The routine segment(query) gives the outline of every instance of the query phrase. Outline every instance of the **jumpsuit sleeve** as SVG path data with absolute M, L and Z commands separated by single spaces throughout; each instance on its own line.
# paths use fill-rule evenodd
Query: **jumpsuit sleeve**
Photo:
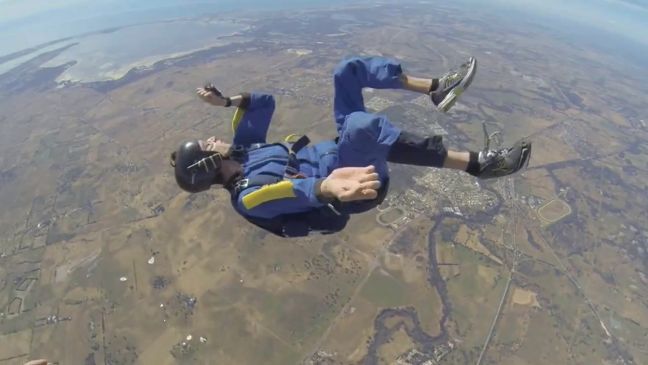
M 310 177 L 299 179 L 285 179 L 274 184 L 267 185 L 260 187 L 252 187 L 245 190 L 239 195 L 237 202 L 237 210 L 242 213 L 251 216 L 262 218 L 271 218 L 283 214 L 297 213 L 306 212 L 327 204 L 319 201 L 316 193 L 317 187 L 324 178 L 318 178 Z
M 256 143 L 265 143 L 267 133 L 275 106 L 275 102 L 272 95 L 259 93 L 243 93 L 243 100 L 240 106 L 236 110 L 232 122 L 232 128 L 234 133 L 234 137 L 233 141 L 235 145 L 248 145 Z

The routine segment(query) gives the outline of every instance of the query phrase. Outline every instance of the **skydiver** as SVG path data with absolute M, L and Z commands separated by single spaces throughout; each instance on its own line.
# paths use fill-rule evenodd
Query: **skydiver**
M 232 207 L 249 221 L 277 235 L 286 237 L 305 236 L 312 232 L 329 233 L 340 231 L 345 227 L 350 215 L 374 208 L 382 202 L 388 190 L 389 178 L 387 162 L 430 167 L 458 169 L 481 179 L 497 178 L 515 173 L 527 164 L 531 153 L 531 143 L 524 138 L 508 148 L 458 152 L 446 149 L 440 136 L 422 136 L 397 128 L 384 116 L 366 112 L 362 94 L 363 87 L 378 89 L 403 89 L 428 95 L 438 111 L 447 112 L 472 82 L 478 66 L 474 57 L 438 78 L 420 78 L 405 74 L 397 61 L 381 57 L 355 57 L 339 62 L 334 72 L 334 91 L 333 110 L 338 138 L 310 145 L 306 136 L 286 143 L 267 143 L 266 136 L 275 105 L 273 96 L 260 93 L 247 93 L 226 97 L 211 84 L 196 90 L 198 97 L 210 104 L 222 107 L 237 107 L 232 123 L 234 138 L 231 144 L 215 137 L 185 141 L 170 156 L 177 183 L 185 191 L 195 193 L 207 190 L 213 185 L 221 186 L 230 192 Z

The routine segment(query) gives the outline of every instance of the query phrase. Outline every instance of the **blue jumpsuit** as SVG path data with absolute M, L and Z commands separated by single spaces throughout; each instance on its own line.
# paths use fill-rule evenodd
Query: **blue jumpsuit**
M 386 117 L 365 112 L 362 89 L 368 87 L 379 89 L 401 89 L 402 85 L 400 77 L 402 73 L 400 64 L 392 60 L 380 57 L 354 58 L 343 61 L 336 67 L 334 75 L 334 114 L 339 141 L 326 141 L 305 147 L 298 151 L 293 163 L 289 164 L 289 149 L 283 144 L 266 142 L 266 136 L 275 105 L 272 95 L 254 93 L 250 95 L 250 102 L 236 128 L 233 142 L 235 147 L 245 151 L 241 160 L 244 177 L 248 178 L 260 175 L 272 176 L 283 180 L 271 186 L 252 186 L 242 191 L 233 203 L 235 209 L 244 216 L 263 218 L 272 218 L 282 214 L 307 212 L 327 205 L 316 198 L 315 189 L 317 181 L 326 177 L 335 169 L 341 167 L 361 167 L 373 165 L 385 186 L 389 178 L 388 173 L 387 158 L 390 148 L 397 140 L 401 132 L 399 128 L 393 126 Z

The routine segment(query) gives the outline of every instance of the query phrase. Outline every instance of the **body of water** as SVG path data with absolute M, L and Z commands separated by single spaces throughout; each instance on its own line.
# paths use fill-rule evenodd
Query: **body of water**
M 0 56 L 12 53 L 58 39 L 77 36 L 110 28 L 182 18 L 194 18 L 210 15 L 238 14 L 259 11 L 286 10 L 296 10 L 344 5 L 371 1 L 365 0 L 287 0 L 277 1 L 255 0 L 215 0 L 211 1 L 167 0 L 152 1 L 148 0 L 133 1 L 125 0 L 99 0 L 81 3 L 72 1 L 69 5 L 37 11 L 43 4 L 38 0 L 20 0 L 27 5 L 32 2 L 34 10 L 31 14 L 24 10 L 19 14 L 10 14 L 10 8 L 6 9 L 3 15 L 3 6 L 0 2 Z
M 212 21 L 180 20 L 149 24 L 145 24 L 121 28 L 113 32 L 96 34 L 79 39 L 78 43 L 44 65 L 52 67 L 61 65 L 71 61 L 76 61 L 75 65 L 70 68 L 59 77 L 58 81 L 99 81 L 120 78 L 133 67 L 150 65 L 159 60 L 193 52 L 199 49 L 227 44 L 231 41 L 224 37 L 245 30 L 247 25 L 231 21 Z

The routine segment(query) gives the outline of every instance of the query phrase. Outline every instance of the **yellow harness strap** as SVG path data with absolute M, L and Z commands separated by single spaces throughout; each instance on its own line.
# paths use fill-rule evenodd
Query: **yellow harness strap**
M 294 143 L 302 136 L 294 133 L 289 135 L 284 138 L 284 142 L 289 143 Z
M 246 109 L 239 107 L 237 107 L 234 114 L 231 122 L 232 128 L 232 132 L 235 133 L 239 123 L 245 113 Z
M 245 195 L 242 199 L 243 206 L 247 209 L 252 209 L 264 203 L 276 200 L 296 197 L 293 188 L 293 183 L 289 180 L 284 180 L 277 183 L 266 185 L 257 190 Z

